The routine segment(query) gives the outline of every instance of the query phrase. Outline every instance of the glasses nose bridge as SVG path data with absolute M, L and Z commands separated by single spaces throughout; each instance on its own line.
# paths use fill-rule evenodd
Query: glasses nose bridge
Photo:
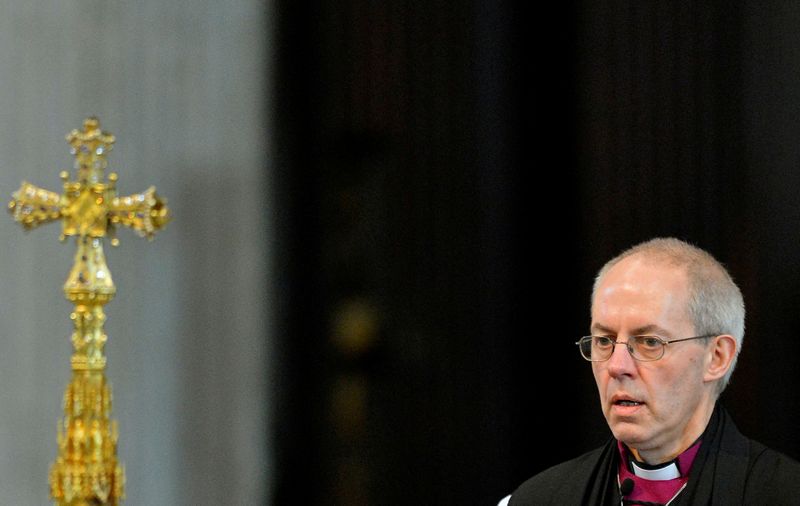
M 612 352 L 609 356 L 608 360 L 612 360 L 615 356 L 618 345 L 623 345 L 631 359 L 635 359 L 635 350 L 634 345 L 629 338 L 627 341 L 614 341 L 613 346 Z

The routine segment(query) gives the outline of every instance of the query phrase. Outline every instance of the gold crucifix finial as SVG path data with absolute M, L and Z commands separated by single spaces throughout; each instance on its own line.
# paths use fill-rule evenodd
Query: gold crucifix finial
M 111 389 L 105 378 L 106 359 L 104 349 L 107 338 L 104 329 L 105 316 L 103 308 L 113 297 L 116 289 L 105 261 L 103 239 L 108 236 L 112 245 L 117 246 L 116 225 L 126 226 L 149 239 L 170 220 L 170 215 L 165 201 L 157 196 L 154 186 L 141 193 L 123 197 L 116 195 L 117 174 L 111 173 L 105 179 L 106 157 L 115 142 L 114 136 L 101 130 L 98 119 L 91 117 L 84 121 L 83 130 L 74 130 L 65 137 L 75 158 L 75 180 L 70 180 L 68 171 L 61 172 L 64 193 L 60 194 L 23 182 L 9 204 L 9 210 L 26 231 L 59 219 L 62 223 L 62 241 L 69 237 L 76 236 L 77 250 L 73 266 L 64 285 L 65 297 L 76 306 L 71 314 L 74 329 L 73 333 L 72 378 L 64 394 L 64 417 L 58 429 L 58 456 L 50 471 L 51 496 L 59 506 L 119 505 L 124 496 L 124 472 L 117 458 L 117 426 L 111 419 Z
M 75 168 L 78 172 L 78 180 L 87 183 L 95 183 L 101 181 L 103 177 L 103 172 L 107 166 L 106 154 L 112 149 L 116 137 L 101 130 L 97 118 L 91 117 L 84 120 L 83 131 L 74 130 L 66 136 L 67 140 L 72 147 L 71 152 L 75 157 Z

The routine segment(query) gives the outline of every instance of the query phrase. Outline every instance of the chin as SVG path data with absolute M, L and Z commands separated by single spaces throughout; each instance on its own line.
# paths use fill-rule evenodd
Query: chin
M 638 448 L 642 443 L 648 439 L 639 425 L 623 422 L 618 422 L 610 426 L 612 433 L 616 439 L 631 447 Z

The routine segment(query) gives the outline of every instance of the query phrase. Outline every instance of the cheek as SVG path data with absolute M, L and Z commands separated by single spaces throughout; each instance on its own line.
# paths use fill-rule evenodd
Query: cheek
M 592 371 L 593 375 L 600 397 L 601 401 L 605 399 L 606 395 L 606 387 L 609 380 L 609 376 L 606 372 L 604 367 L 603 367 L 602 363 L 594 363 L 592 366 Z
M 669 406 L 668 410 L 676 414 L 682 412 L 682 408 L 695 405 L 691 400 L 696 397 L 699 390 L 696 385 L 701 381 L 702 377 L 694 360 L 692 360 L 692 367 L 684 368 L 680 370 L 670 371 L 666 371 L 651 383 L 657 385 L 659 392 L 659 397 L 665 406 Z
M 592 373 L 596 383 L 600 385 L 602 380 L 605 375 L 601 363 L 592 363 Z

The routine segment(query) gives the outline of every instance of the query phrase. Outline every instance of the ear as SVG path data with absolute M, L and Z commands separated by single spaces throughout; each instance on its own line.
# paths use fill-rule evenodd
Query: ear
M 723 377 L 730 368 L 736 353 L 737 344 L 734 337 L 726 334 L 714 337 L 708 347 L 708 351 L 706 357 L 706 364 L 704 380 L 708 382 L 717 380 Z

